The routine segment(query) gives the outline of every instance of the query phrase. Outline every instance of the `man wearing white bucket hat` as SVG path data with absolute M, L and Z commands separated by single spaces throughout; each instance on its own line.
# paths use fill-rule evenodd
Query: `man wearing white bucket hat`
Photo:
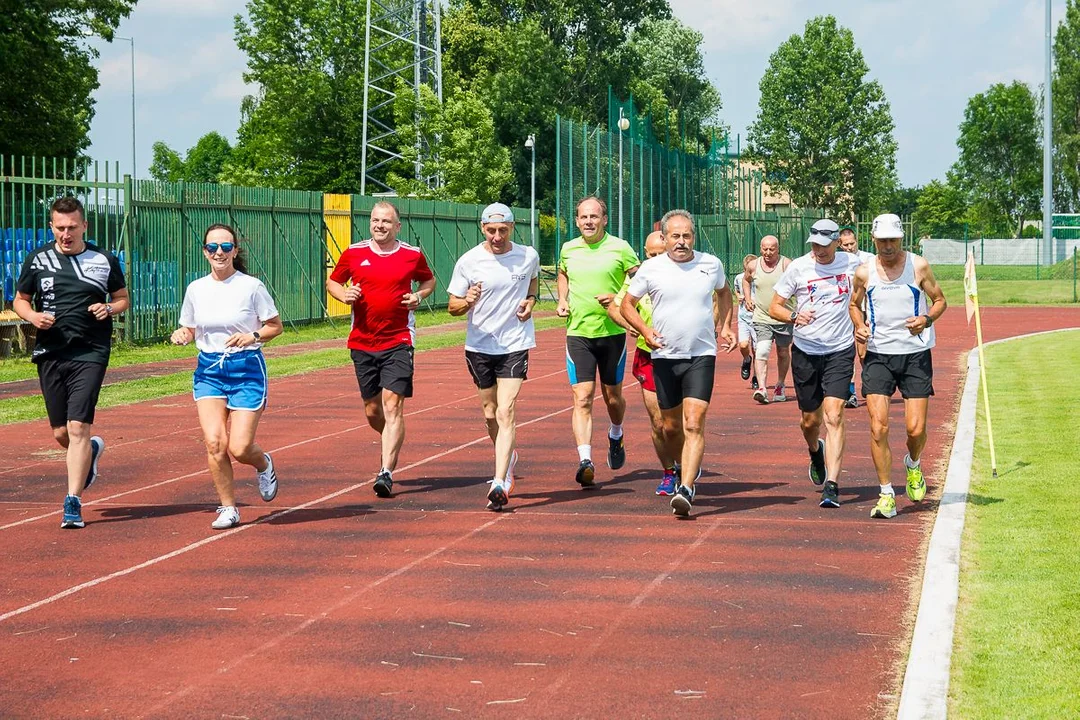
M 853 275 L 858 265 L 858 257 L 838 250 L 839 226 L 829 218 L 814 222 L 806 242 L 811 248 L 810 252 L 794 260 L 776 285 L 769 313 L 774 319 L 793 323 L 792 377 L 801 414 L 801 429 L 810 454 L 809 477 L 814 484 L 822 487 L 821 508 L 839 508 L 839 480 L 845 441 L 844 408 L 855 359 L 854 326 L 848 310 Z M 791 297 L 797 302 L 793 311 L 785 305 Z M 821 435 L 823 423 L 827 432 L 823 441 Z
M 903 225 L 895 214 L 883 214 L 874 219 L 871 232 L 877 251 L 877 259 L 857 268 L 849 310 L 855 329 L 856 342 L 867 345 L 862 374 L 862 392 L 867 401 L 871 427 L 871 450 L 880 485 L 879 501 L 871 511 L 873 518 L 890 518 L 896 515 L 895 493 L 890 478 L 892 456 L 889 444 L 889 402 L 898 387 L 904 399 L 908 454 L 904 458 L 907 475 L 907 495 L 914 503 L 923 500 L 926 490 L 920 459 L 926 440 L 926 422 L 929 397 L 934 394 L 931 350 L 935 344 L 934 322 L 946 311 L 947 303 L 929 264 L 924 258 L 902 249 Z

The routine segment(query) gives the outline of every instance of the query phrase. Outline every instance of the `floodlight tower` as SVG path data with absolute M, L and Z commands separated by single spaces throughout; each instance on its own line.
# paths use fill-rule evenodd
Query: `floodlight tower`
M 367 194 L 370 185 L 373 193 L 391 190 L 385 180 L 389 162 L 405 159 L 400 151 L 403 142 L 411 142 L 416 152 L 414 167 L 415 177 L 433 188 L 441 181 L 427 169 L 433 138 L 424 137 L 421 128 L 420 87 L 428 86 L 442 102 L 441 25 L 441 9 L 439 0 L 367 0 L 365 35 L 361 194 Z M 415 136 L 407 139 L 398 131 L 393 112 L 398 78 L 416 99 Z

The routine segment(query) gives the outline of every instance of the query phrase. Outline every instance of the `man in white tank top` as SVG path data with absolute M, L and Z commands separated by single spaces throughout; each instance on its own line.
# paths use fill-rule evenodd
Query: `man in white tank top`
M 893 214 L 883 214 L 873 220 L 872 235 L 877 251 L 876 260 L 857 267 L 849 310 L 855 327 L 856 342 L 866 347 L 862 373 L 862 393 L 866 399 L 871 423 L 871 450 L 880 485 L 879 501 L 871 511 L 871 518 L 890 518 L 896 515 L 895 493 L 890 478 L 892 456 L 889 444 L 889 401 L 898 387 L 904 399 L 908 454 L 904 458 L 907 474 L 907 495 L 914 502 L 921 502 L 927 490 L 919 461 L 926 442 L 926 422 L 929 396 L 933 395 L 931 350 L 935 343 L 934 323 L 947 310 L 946 300 L 929 264 L 924 258 L 902 249 L 903 229 L 900 218 Z

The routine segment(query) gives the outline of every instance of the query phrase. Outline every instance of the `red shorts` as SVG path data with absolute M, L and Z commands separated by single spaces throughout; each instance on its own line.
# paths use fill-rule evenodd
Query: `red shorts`
M 643 351 L 640 347 L 636 347 L 635 352 L 632 369 L 632 374 L 639 382 L 643 389 L 652 392 L 656 392 L 656 388 L 653 373 L 653 364 L 650 352 Z

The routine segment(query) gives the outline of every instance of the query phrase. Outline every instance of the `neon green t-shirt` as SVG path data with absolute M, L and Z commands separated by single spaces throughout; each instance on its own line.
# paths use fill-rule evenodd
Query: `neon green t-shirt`
M 651 296 L 645 295 L 639 299 L 637 306 L 638 312 L 645 324 L 650 327 L 652 326 L 652 305 Z M 627 277 L 622 287 L 612 302 L 621 303 L 629 288 L 631 278 Z M 642 336 L 638 336 L 636 346 L 644 352 L 650 353 L 653 351 Z
M 626 271 L 639 265 L 640 261 L 628 243 L 610 234 L 606 234 L 602 240 L 590 245 L 581 236 L 563 244 L 560 254 L 559 270 L 566 274 L 569 282 L 569 312 L 566 335 L 590 338 L 606 337 L 625 333 L 624 329 L 609 318 L 605 309 L 596 299 L 597 294 L 618 293 L 626 277 Z

